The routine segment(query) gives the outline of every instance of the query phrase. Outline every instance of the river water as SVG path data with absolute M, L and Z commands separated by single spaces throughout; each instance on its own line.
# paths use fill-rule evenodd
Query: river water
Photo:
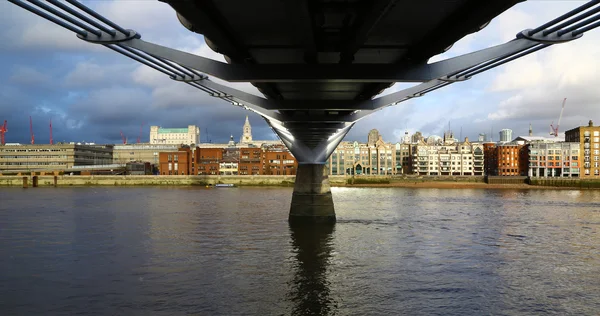
M 80 188 L 0 188 L 0 315 L 177 315 L 184 314 L 207 315 L 527 315 L 600 315 L 600 191 L 366 188 L 332 188 L 339 222 L 333 227 L 290 228 L 287 219 L 292 190 L 288 188 L 236 188 L 210 189 L 191 187 L 84 187 Z

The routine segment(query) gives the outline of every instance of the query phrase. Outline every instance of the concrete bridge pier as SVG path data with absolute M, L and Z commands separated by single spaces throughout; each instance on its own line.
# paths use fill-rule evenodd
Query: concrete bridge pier
M 328 177 L 328 171 L 326 165 L 324 164 L 299 164 L 296 177 L 289 216 L 289 221 L 291 224 L 314 223 L 335 223 L 336 219 L 333 200 Z

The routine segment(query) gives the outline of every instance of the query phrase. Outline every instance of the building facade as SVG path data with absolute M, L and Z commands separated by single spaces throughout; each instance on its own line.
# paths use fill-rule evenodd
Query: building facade
M 188 148 L 180 148 L 179 150 L 170 152 L 159 152 L 159 171 L 161 175 L 191 175 L 191 150 Z
M 402 165 L 401 160 L 397 162 L 397 158 L 402 159 L 402 153 L 400 144 L 385 143 L 382 138 L 376 130 L 370 130 L 367 143 L 351 142 L 344 141 L 339 144 L 326 162 L 329 168 L 329 175 L 393 175 L 401 172 Z M 372 141 L 375 134 L 378 138 L 377 141 Z M 410 153 L 410 148 L 403 153 Z
M 412 145 L 406 141 L 402 143 L 397 143 L 395 146 L 395 150 L 396 174 L 414 174 L 413 168 L 412 159 Z
M 497 176 L 526 176 L 528 171 L 528 154 L 527 145 L 519 143 L 501 143 L 496 146 L 497 164 Z
M 196 160 L 195 158 L 196 167 L 193 171 L 198 175 L 218 175 L 219 173 L 220 162 L 222 161 L 223 157 L 223 148 L 196 148 Z
M 262 149 L 260 148 L 240 148 L 239 165 L 239 175 L 259 175 L 263 174 L 263 170 L 261 161 Z
M 500 142 L 511 142 L 512 140 L 512 132 L 514 132 L 510 129 L 502 129 L 499 133 L 500 138 Z
M 159 164 L 159 152 L 177 151 L 180 145 L 157 144 L 141 143 L 139 144 L 118 144 L 113 146 L 113 163 L 123 164 L 129 162 L 148 162 L 156 166 Z
M 274 145 L 272 146 L 267 146 L 263 148 L 262 156 L 263 168 L 263 175 L 296 175 L 298 164 L 296 160 L 289 150 L 285 146 L 281 145 Z
M 419 175 L 451 176 L 482 176 L 484 173 L 484 151 L 483 144 L 477 143 L 470 143 L 467 137 L 464 142 L 442 145 L 429 145 L 422 142 L 413 146 L 413 170 L 414 174 Z
M 527 176 L 528 170 L 528 161 L 529 157 L 527 149 L 527 145 L 521 142 L 517 143 L 513 142 L 504 143 L 484 143 L 485 175 L 492 176 Z
M 528 145 L 529 165 L 528 177 L 580 177 L 580 147 L 578 143 L 561 142 L 543 143 L 532 143 Z
M 295 175 L 297 168 L 297 162 L 291 153 L 283 145 L 279 146 L 272 145 L 261 148 L 250 147 L 244 148 L 239 148 L 234 146 L 226 148 L 205 148 L 184 146 L 174 151 L 162 152 L 159 153 L 159 175 L 264 175 Z
M 219 175 L 239 175 L 239 171 L 240 149 L 235 147 L 230 147 L 232 148 L 227 148 L 223 150 L 223 158 L 219 164 Z
M 7 171 L 24 171 L 47 170 L 61 170 L 73 168 L 75 166 L 106 165 L 113 164 L 113 145 L 66 144 L 16 144 L 8 145 L 0 146 L 0 172 Z
M 594 126 L 593 121 L 589 120 L 588 126 L 582 126 L 569 130 L 565 132 L 565 140 L 568 142 L 578 142 L 581 156 L 582 156 L 580 176 L 583 178 L 594 177 L 600 177 L 600 126 Z
M 498 167 L 498 156 L 497 154 L 496 143 L 490 142 L 483 143 L 484 157 L 484 175 L 493 176 L 497 175 Z
M 150 126 L 150 143 L 153 144 L 189 145 L 188 146 L 199 144 L 200 142 L 200 129 L 194 125 L 190 125 L 186 128 L 163 128 L 159 126 Z

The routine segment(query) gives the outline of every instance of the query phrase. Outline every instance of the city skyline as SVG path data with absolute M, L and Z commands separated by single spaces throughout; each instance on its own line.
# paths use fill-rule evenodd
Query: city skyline
M 141 140 L 146 141 L 150 124 L 168 127 L 198 125 L 203 133 L 207 128 L 212 142 L 226 142 L 232 133 L 239 134 L 240 122 L 248 114 L 256 139 L 276 139 L 275 135 L 259 116 L 210 97 L 164 77 L 160 74 L 103 48 L 88 45 L 58 27 L 3 1 L 0 6 L 2 14 L 0 37 L 6 45 L 0 48 L 1 64 L 4 70 L 0 74 L 0 121 L 8 120 L 7 142 L 27 143 L 29 139 L 29 116 L 32 116 L 36 142 L 49 142 L 49 122 L 51 118 L 55 141 L 87 141 L 99 143 L 120 143 L 120 130 L 132 141 L 138 137 L 141 123 L 146 123 Z M 530 122 L 536 136 L 549 136 L 551 122 L 557 122 L 562 98 L 568 98 L 560 131 L 586 124 L 589 119 L 600 120 L 597 108 L 600 95 L 589 83 L 598 77 L 600 48 L 595 44 L 600 38 L 599 32 L 592 32 L 569 45 L 558 45 L 503 66 L 470 80 L 381 111 L 358 122 L 345 140 L 362 140 L 367 131 L 376 126 L 389 142 L 399 141 L 407 129 L 411 135 L 417 130 L 430 135 L 443 135 L 450 120 L 457 138 L 461 134 L 475 140 L 479 133 L 489 134 L 492 127 L 494 140 L 498 137 L 497 131 L 506 128 L 512 129 L 515 136 L 527 135 Z M 169 6 L 160 2 L 145 2 L 141 7 L 134 2 L 105 1 L 101 2 L 83 2 L 123 25 L 140 31 L 148 40 L 219 60 L 224 58 L 208 48 L 201 37 L 182 28 Z M 453 56 L 506 41 L 523 29 L 536 26 L 579 5 L 582 1 L 558 2 L 527 2 L 516 5 L 495 19 L 482 31 L 465 37 L 444 54 L 434 57 L 431 61 Z M 251 85 L 231 84 L 249 92 L 258 93 Z M 398 84 L 383 93 L 389 93 L 412 84 Z M 586 54 L 573 60 L 579 50 L 585 50 Z

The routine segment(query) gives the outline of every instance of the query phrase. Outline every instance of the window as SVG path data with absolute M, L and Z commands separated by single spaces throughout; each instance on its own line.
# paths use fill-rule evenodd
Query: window
M 600 137 L 594 137 L 593 140 L 595 142 L 599 142 L 600 141 Z
M 600 131 L 594 131 L 593 134 L 593 136 L 600 136 Z

